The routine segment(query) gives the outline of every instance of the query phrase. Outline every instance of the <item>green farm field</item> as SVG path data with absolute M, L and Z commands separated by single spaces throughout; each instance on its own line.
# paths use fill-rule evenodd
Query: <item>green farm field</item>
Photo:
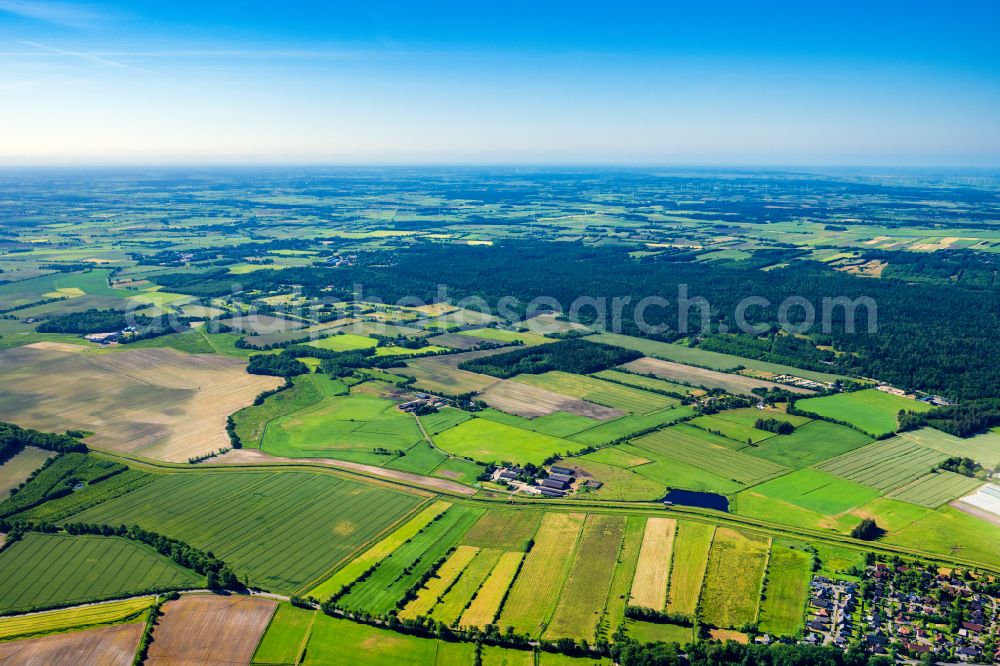
M 318 613 L 315 619 L 302 662 L 302 666 L 357 666 L 360 654 L 367 663 L 400 666 L 452 666 L 475 663 L 475 645 L 470 642 L 450 642 L 438 639 L 416 637 L 328 616 Z M 482 652 L 483 666 L 536 666 L 535 655 L 532 651 L 484 646 Z M 609 666 L 610 662 L 605 660 L 571 657 L 565 655 L 544 653 L 539 658 L 539 666 Z M 310 612 L 297 609 L 302 613 Z
M 718 415 L 707 415 L 694 418 L 687 423 L 711 433 L 720 435 L 731 440 L 741 448 L 747 447 L 751 444 L 757 444 L 776 435 L 775 434 L 755 427 L 723 418 Z
M 563 439 L 481 418 L 474 418 L 442 432 L 434 437 L 435 445 L 453 455 L 468 457 L 482 462 L 505 461 L 540 464 L 546 457 L 578 448 L 573 443 Z
M 761 606 L 760 624 L 762 630 L 780 636 L 795 636 L 802 630 L 804 623 L 804 609 L 809 593 L 809 585 L 812 575 L 812 554 L 781 543 L 775 543 L 772 547 L 768 563 L 764 599 Z
M 538 636 L 545 630 L 559 599 L 560 594 L 569 571 L 586 518 L 586 514 L 546 513 L 539 528 L 533 549 L 528 553 L 501 612 L 499 622 L 501 626 L 514 626 L 515 632 Z
M 314 579 L 413 509 L 422 501 L 413 495 L 349 481 L 331 475 L 294 471 L 268 472 L 233 471 L 165 475 L 139 489 L 74 516 L 72 521 L 136 525 L 170 535 L 216 554 L 232 566 L 239 576 L 247 575 L 252 582 L 272 591 L 291 593 Z M 298 544 L 291 551 L 287 544 Z
M 346 394 L 349 388 L 342 381 L 330 379 L 327 375 L 311 373 L 297 377 L 293 380 L 293 387 L 268 397 L 262 405 L 252 405 L 232 414 L 236 429 L 236 433 L 245 447 L 255 448 L 260 446 L 267 425 L 276 419 L 317 404 L 326 397 Z
M 396 458 L 398 449 L 405 451 L 424 441 L 414 416 L 396 409 L 396 401 L 359 391 L 357 386 L 349 395 L 329 395 L 313 405 L 279 417 L 267 423 L 261 442 L 261 449 L 276 456 L 297 457 L 329 457 L 383 466 Z M 437 455 L 431 468 L 442 459 Z M 388 453 L 375 453 L 376 447 Z
M 648 479 L 665 488 L 680 488 L 699 491 L 716 492 L 725 494 L 734 493 L 745 488 L 745 484 L 723 476 L 724 472 L 715 473 L 684 461 L 678 456 L 674 456 L 662 450 L 647 449 L 628 444 L 614 447 L 630 455 L 649 458 L 653 461 L 626 470 Z
M 812 422 L 809 417 L 786 413 L 783 409 L 767 408 L 760 409 L 753 407 L 740 408 L 724 410 L 714 414 L 716 418 L 749 427 L 753 427 L 758 419 L 774 419 L 787 422 L 797 428 Z
M 703 593 L 698 605 L 706 621 L 721 628 L 736 628 L 755 622 L 757 618 L 763 580 L 770 544 L 766 537 L 745 534 L 726 528 L 718 528 L 711 549 Z
M 982 480 L 968 477 L 948 471 L 939 470 L 920 477 L 906 485 L 889 492 L 887 497 L 916 504 L 930 508 L 936 508 L 950 501 L 971 493 L 984 484 Z
M 174 589 L 204 585 L 203 577 L 176 564 L 146 545 L 118 537 L 76 536 L 30 533 L 0 553 L 0 612 L 22 611 L 84 603 L 157 590 Z
M 484 510 L 458 506 L 453 506 L 376 564 L 373 573 L 365 580 L 355 582 L 348 593 L 337 602 L 344 608 L 374 613 L 385 613 L 396 607 L 397 603 L 413 585 L 458 543 L 469 528 L 482 514 Z
M 630 591 L 634 578 L 645 530 L 646 519 L 638 516 L 629 516 L 627 519 L 618 558 L 604 611 L 604 615 L 598 629 L 598 637 L 606 639 L 614 635 L 623 622 L 625 609 L 629 601 Z
M 693 408 L 686 406 L 679 406 L 655 411 L 648 414 L 626 416 L 606 422 L 568 436 L 567 439 L 587 446 L 591 445 L 596 446 L 607 444 L 616 440 L 659 426 L 677 422 L 693 414 Z
M 367 570 L 381 561 L 422 530 L 432 521 L 453 505 L 443 501 L 436 501 L 419 512 L 367 550 L 353 558 L 332 576 L 310 591 L 310 595 L 320 599 L 326 599 L 334 595 L 344 586 L 352 582 Z
M 492 408 L 488 408 L 476 413 L 478 417 L 556 437 L 566 437 L 599 425 L 601 421 L 586 416 L 560 411 L 532 418 L 527 418 L 511 414 Z
M 553 342 L 555 340 L 530 332 L 520 332 L 494 328 L 480 328 L 460 331 L 458 335 L 470 336 L 498 342 L 511 342 L 520 341 L 526 346 L 531 346 Z
M 743 496 L 751 494 L 762 496 L 791 504 L 822 515 L 837 515 L 879 497 L 879 492 L 864 485 L 840 478 L 818 470 L 806 468 L 769 481 L 739 494 L 737 498 L 738 506 L 742 507 Z
M 538 528 L 543 512 L 529 509 L 491 509 L 484 514 L 470 529 L 463 539 L 463 543 L 477 547 L 510 550 L 525 550 L 528 541 L 533 538 Z
M 917 444 L 906 438 L 895 437 L 887 440 L 878 441 L 818 464 L 818 469 L 851 481 L 869 486 L 883 493 L 897 489 L 924 475 L 947 458 L 946 454 Z
M 673 558 L 669 584 L 667 608 L 669 612 L 693 616 L 696 612 L 716 528 L 710 524 L 681 521 L 678 526 L 673 548 Z
M 878 437 L 894 432 L 898 428 L 897 415 L 899 411 L 925 412 L 932 408 L 929 404 L 874 389 L 866 389 L 859 391 L 842 393 L 816 398 L 809 398 L 796 401 L 795 405 L 798 410 L 834 420 L 848 423 L 865 433 Z
M 557 464 L 576 470 L 576 477 L 597 480 L 603 484 L 599 489 L 584 488 L 569 497 L 569 499 L 589 500 L 593 499 L 630 501 L 655 500 L 663 496 L 666 484 L 643 475 L 639 471 L 642 467 L 629 469 L 597 462 L 585 456 L 578 458 L 568 458 L 559 460 Z M 618 447 L 611 449 L 603 449 L 598 451 L 616 451 Z
M 252 664 L 296 664 L 305 644 L 306 639 L 319 611 L 298 608 L 284 601 L 277 608 L 253 656 Z
M 764 481 L 784 473 L 787 469 L 771 462 L 750 456 L 710 442 L 707 438 L 692 433 L 690 429 L 681 429 L 674 427 L 670 427 L 632 441 L 632 445 L 670 459 L 678 460 L 724 478 L 746 485 L 750 485 Z
M 921 428 L 921 429 L 900 433 L 899 437 L 905 438 L 923 446 L 936 450 L 951 456 L 968 457 L 987 467 L 994 467 L 1000 463 L 1000 432 L 995 429 L 986 432 L 969 438 L 959 438 L 932 428 Z
M 815 420 L 800 426 L 790 435 L 777 435 L 758 443 L 757 446 L 744 448 L 742 452 L 757 457 L 794 469 L 800 469 L 861 447 L 872 442 L 872 438 L 851 428 L 825 421 Z
M 625 528 L 626 517 L 609 515 L 589 514 L 580 536 L 573 563 L 560 595 L 558 603 L 543 635 L 552 639 L 565 637 L 594 640 L 596 627 L 601 619 L 610 588 Z

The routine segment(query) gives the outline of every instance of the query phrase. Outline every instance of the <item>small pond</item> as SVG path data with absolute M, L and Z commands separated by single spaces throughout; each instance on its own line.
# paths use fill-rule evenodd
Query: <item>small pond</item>
M 661 501 L 678 505 L 689 506 L 710 509 L 724 512 L 728 512 L 729 504 L 727 497 L 719 494 L 676 489 L 670 491 L 663 497 Z

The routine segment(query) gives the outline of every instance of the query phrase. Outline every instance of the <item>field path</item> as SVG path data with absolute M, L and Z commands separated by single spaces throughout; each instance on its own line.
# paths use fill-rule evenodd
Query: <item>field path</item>
M 279 463 L 285 464 L 318 465 L 357 471 L 367 474 L 401 482 L 415 484 L 448 492 L 470 496 L 475 494 L 476 490 L 456 482 L 422 475 L 353 462 L 321 458 L 297 458 L 277 457 L 256 449 L 235 449 L 212 459 L 210 463 L 236 466 L 243 465 L 255 465 Z

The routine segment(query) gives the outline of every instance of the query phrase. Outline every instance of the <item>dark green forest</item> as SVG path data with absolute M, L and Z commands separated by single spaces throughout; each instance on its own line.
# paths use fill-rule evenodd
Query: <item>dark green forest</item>
M 770 271 L 705 265 L 685 255 L 637 260 L 630 257 L 626 248 L 537 241 L 504 241 L 487 248 L 424 243 L 405 248 L 361 254 L 355 266 L 343 268 L 291 268 L 280 271 L 263 270 L 241 276 L 241 289 L 270 289 L 297 284 L 305 293 L 328 298 L 350 296 L 355 285 L 363 285 L 366 297 L 392 303 L 409 296 L 431 302 L 445 284 L 451 301 L 478 296 L 494 310 L 502 300 L 513 317 L 526 316 L 530 301 L 543 295 L 567 309 L 577 297 L 626 298 L 633 304 L 650 295 L 668 299 L 669 307 L 651 307 L 643 313 L 647 324 L 669 327 L 655 338 L 671 341 L 685 337 L 679 330 L 682 309 L 688 314 L 688 334 L 705 335 L 737 330 L 735 312 L 742 299 L 752 296 L 767 298 L 771 306 L 748 308 L 745 321 L 773 333 L 778 321 L 779 304 L 787 297 L 802 297 L 812 304 L 820 318 L 823 298 L 870 298 L 877 304 L 877 330 L 867 331 L 867 309 L 858 308 L 856 332 L 845 330 L 844 308 L 833 307 L 827 332 L 818 325 L 809 332 L 809 344 L 780 341 L 756 342 L 753 336 L 714 337 L 705 347 L 735 351 L 757 358 L 840 373 L 873 377 L 904 388 L 940 393 L 958 401 L 992 395 L 1000 381 L 1000 367 L 993 360 L 1000 357 L 1000 294 L 948 284 L 908 284 L 894 279 L 864 279 L 841 273 L 815 262 L 799 261 L 783 269 Z M 207 273 L 157 275 L 155 281 L 167 287 L 202 296 L 232 292 L 233 280 L 219 269 Z M 678 307 L 678 288 L 685 284 L 688 298 L 704 297 L 712 307 L 706 331 L 699 306 Z M 618 328 L 624 334 L 643 335 L 630 307 L 623 307 Z M 832 358 L 814 348 L 818 343 L 846 353 Z M 579 317 L 586 323 L 595 319 L 593 308 L 583 308 Z M 793 325 L 802 314 L 800 307 L 788 313 Z

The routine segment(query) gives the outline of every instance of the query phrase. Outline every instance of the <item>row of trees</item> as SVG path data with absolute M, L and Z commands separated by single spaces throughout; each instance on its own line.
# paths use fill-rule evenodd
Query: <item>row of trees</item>
M 26 445 L 62 453 L 67 452 L 87 452 L 87 446 L 78 437 L 84 433 L 63 434 L 49 433 L 31 429 L 22 428 L 12 423 L 0 422 L 0 465 L 23 450 Z

